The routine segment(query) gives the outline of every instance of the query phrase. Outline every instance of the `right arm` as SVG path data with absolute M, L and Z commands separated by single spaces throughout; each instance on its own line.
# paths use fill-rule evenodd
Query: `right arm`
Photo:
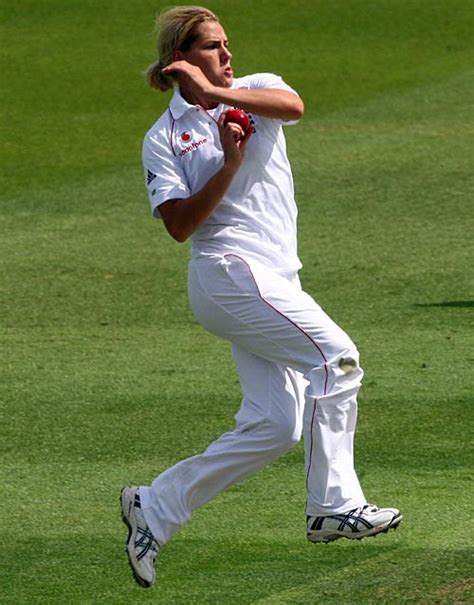
M 224 115 L 222 115 L 218 122 L 220 138 L 224 154 L 224 164 L 207 182 L 201 190 L 184 199 L 174 199 L 166 201 L 159 206 L 159 211 L 168 232 L 177 242 L 184 242 L 204 223 L 221 201 L 229 187 L 243 160 L 245 145 L 252 132 L 248 132 L 244 137 L 241 127 L 233 123 L 223 124 Z

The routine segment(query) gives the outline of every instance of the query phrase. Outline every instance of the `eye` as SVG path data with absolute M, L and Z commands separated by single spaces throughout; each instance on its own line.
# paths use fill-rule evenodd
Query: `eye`
M 205 48 L 208 49 L 217 49 L 221 48 L 221 42 L 216 40 L 216 41 L 209 42 L 209 43 L 205 45 Z M 223 46 L 227 49 L 229 48 L 229 44 L 228 41 L 224 41 L 226 42 L 223 42 Z

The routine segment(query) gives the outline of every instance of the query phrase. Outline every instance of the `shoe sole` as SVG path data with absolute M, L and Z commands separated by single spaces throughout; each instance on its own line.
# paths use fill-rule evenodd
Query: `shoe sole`
M 380 533 L 386 533 L 391 529 L 397 529 L 403 517 L 400 513 L 392 519 L 389 524 L 376 527 L 360 532 L 354 532 L 350 534 L 346 532 L 342 532 L 333 530 L 321 530 L 317 532 L 317 535 L 313 535 L 308 531 L 307 538 L 309 542 L 316 543 L 330 543 L 342 538 L 353 540 L 361 540 L 367 537 L 375 537 Z
M 136 559 L 133 547 L 132 535 L 136 532 L 136 525 L 133 521 L 133 508 L 135 495 L 135 491 L 132 497 L 128 497 L 126 491 L 131 488 L 126 487 L 123 488 L 119 499 L 120 501 L 122 513 L 122 519 L 128 529 L 128 536 L 126 542 L 126 550 L 128 561 L 132 571 L 134 579 L 141 587 L 148 588 L 152 586 L 152 583 L 146 580 L 139 575 L 135 569 L 134 562 Z

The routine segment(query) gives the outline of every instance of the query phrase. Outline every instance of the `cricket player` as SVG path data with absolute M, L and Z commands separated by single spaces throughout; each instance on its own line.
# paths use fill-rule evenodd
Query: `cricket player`
M 206 8 L 182 6 L 164 11 L 158 19 L 158 61 L 148 68 L 149 83 L 160 90 L 175 89 L 168 109 L 146 134 L 143 147 L 145 177 L 154 218 L 162 220 L 171 237 L 180 242 L 192 239 L 192 253 L 188 276 L 189 301 L 198 321 L 210 332 L 231 341 L 243 395 L 234 430 L 221 436 L 201 454 L 181 461 L 158 476 L 150 486 L 125 487 L 121 493 L 122 517 L 128 528 L 127 553 L 136 581 L 145 588 L 155 582 L 155 560 L 160 550 L 191 517 L 193 511 L 233 484 L 248 477 L 280 456 L 304 436 L 307 497 L 307 539 L 314 543 L 331 542 L 340 538 L 359 539 L 395 528 L 403 517 L 396 508 L 379 508 L 367 502 L 354 469 L 353 444 L 357 411 L 357 396 L 363 374 L 354 342 L 299 285 L 296 224 L 297 212 L 283 129 L 301 120 L 305 106 L 296 92 L 277 75 L 263 73 L 234 78 L 227 35 L 215 14 Z M 244 129 L 238 122 L 225 122 L 226 111 L 237 106 L 248 114 L 252 127 Z

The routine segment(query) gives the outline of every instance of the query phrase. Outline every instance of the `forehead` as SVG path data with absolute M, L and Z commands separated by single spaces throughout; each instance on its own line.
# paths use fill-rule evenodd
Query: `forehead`
M 197 30 L 198 35 L 199 39 L 212 39 L 227 40 L 227 36 L 221 24 L 215 21 L 207 21 L 200 24 Z

